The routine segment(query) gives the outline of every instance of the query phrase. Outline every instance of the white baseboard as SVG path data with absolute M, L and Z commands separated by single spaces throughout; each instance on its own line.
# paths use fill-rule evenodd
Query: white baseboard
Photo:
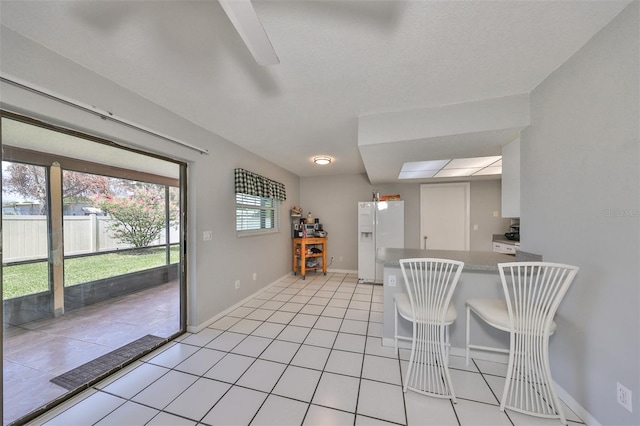
M 263 292 L 267 289 L 271 287 L 285 278 L 289 276 L 289 274 L 287 274 L 282 277 L 276 280 L 257 291 L 228 308 L 212 317 L 204 322 L 196 326 L 187 326 L 187 332 L 192 333 L 197 333 L 207 327 L 234 310 L 241 306 L 248 301 L 252 299 L 257 295 Z
M 554 380 L 554 384 L 558 397 L 587 425 L 592 426 L 601 426 L 599 422 L 566 391 L 556 382 Z M 508 364 L 508 354 L 495 353 L 479 350 L 471 350 L 470 354 L 471 358 L 479 360 Z M 464 348 L 451 348 L 450 355 L 459 356 L 465 357 L 466 353 Z
M 581 419 L 589 426 L 603 426 L 566 391 L 554 380 L 554 384 L 559 398 Z M 196 333 L 207 327 L 253 298 L 258 294 L 266 290 L 290 275 L 288 274 L 271 283 L 204 322 L 196 326 L 187 326 L 187 332 Z M 509 355 L 478 350 L 471 350 L 470 354 L 471 358 L 486 361 L 507 364 Z M 466 348 L 452 347 L 449 353 L 454 356 L 466 357 Z M 382 346 L 394 347 L 394 338 L 382 338 Z M 410 342 L 401 340 L 397 343 L 399 348 L 408 349 L 412 348 Z M 357 271 L 343 270 L 328 270 L 328 272 L 347 273 L 357 273 Z
M 258 294 L 264 291 L 280 281 L 285 278 L 292 276 L 289 273 L 276 280 L 259 290 L 250 295 L 244 299 L 238 302 L 232 306 L 221 312 L 204 322 L 196 326 L 187 326 L 187 332 L 196 333 L 202 330 L 210 325 L 230 312 L 241 306 L 248 301 L 253 298 Z M 357 270 L 328 269 L 327 272 L 338 273 L 350 273 L 357 274 Z
M 500 353 L 487 351 L 475 350 L 470 350 L 470 357 L 474 359 L 491 362 L 499 363 L 504 364 L 508 364 L 508 355 Z M 455 356 L 466 357 L 466 348 L 452 347 L 450 350 L 450 354 Z
M 599 422 L 567 392 L 554 380 L 554 385 L 558 396 L 587 426 L 602 426 Z M 470 350 L 470 357 L 474 359 L 504 364 L 508 364 L 508 355 L 499 353 L 479 350 Z M 452 347 L 449 355 L 462 357 L 466 357 L 466 348 Z M 410 349 L 411 345 L 410 341 L 403 340 L 399 340 L 398 345 L 399 348 Z M 394 347 L 394 338 L 383 338 L 382 343 L 383 346 Z
M 556 382 L 554 381 L 555 389 L 559 398 L 588 426 L 601 426 L 601 424 L 583 407 L 567 392 Z
M 382 346 L 394 348 L 394 339 L 392 338 L 383 338 L 382 341 Z M 400 340 L 398 342 L 398 348 L 405 349 L 411 349 L 411 343 L 406 341 Z
M 357 270 L 339 269 L 327 269 L 327 272 L 336 273 L 357 274 Z

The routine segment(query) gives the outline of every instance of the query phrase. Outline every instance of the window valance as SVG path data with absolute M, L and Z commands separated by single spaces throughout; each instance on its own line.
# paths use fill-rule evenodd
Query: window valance
M 286 200 L 286 192 L 285 185 L 244 169 L 237 168 L 235 171 L 235 193 L 247 194 L 267 198 L 271 198 L 282 201 Z

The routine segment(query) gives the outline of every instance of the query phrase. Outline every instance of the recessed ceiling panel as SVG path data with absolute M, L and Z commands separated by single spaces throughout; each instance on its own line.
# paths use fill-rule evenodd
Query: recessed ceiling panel
M 398 175 L 398 179 L 413 179 L 436 178 L 475 176 L 485 176 L 501 174 L 502 169 L 501 165 L 502 161 L 502 156 L 488 156 L 486 157 L 462 158 L 450 160 L 443 160 L 408 162 L 403 164 L 400 174 Z
M 458 169 L 442 169 L 434 176 L 439 178 L 442 177 L 455 177 L 470 176 L 482 169 L 480 168 L 462 168 Z
M 401 172 L 424 171 L 435 171 L 439 170 L 447 164 L 450 160 L 446 159 L 444 160 L 422 161 L 412 162 L 408 162 L 404 163 L 402 167 Z
M 488 157 L 481 157 L 469 158 L 455 159 L 448 163 L 444 168 L 447 169 L 456 169 L 477 168 L 481 168 L 486 167 L 492 164 L 501 159 L 501 156 L 492 156 Z
M 411 179 L 430 178 L 434 176 L 438 171 L 439 170 L 424 170 L 422 171 L 401 171 L 398 177 L 398 179 Z
M 502 166 L 491 166 L 480 170 L 472 175 L 475 176 L 483 176 L 494 175 L 498 175 L 502 174 Z

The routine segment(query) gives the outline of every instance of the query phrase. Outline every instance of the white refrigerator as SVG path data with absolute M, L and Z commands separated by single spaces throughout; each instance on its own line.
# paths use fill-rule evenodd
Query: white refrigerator
M 376 252 L 378 248 L 404 248 L 404 201 L 358 202 L 358 277 L 362 282 L 383 284 L 383 265 L 376 263 Z

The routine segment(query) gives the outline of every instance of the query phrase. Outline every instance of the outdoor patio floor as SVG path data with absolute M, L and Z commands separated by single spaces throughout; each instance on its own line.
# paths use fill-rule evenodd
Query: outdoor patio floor
M 64 316 L 5 328 L 3 335 L 3 396 L 3 424 L 7 424 L 19 418 L 66 393 L 66 389 L 50 382 L 53 378 L 144 336 L 151 335 L 166 338 L 178 332 L 180 325 L 179 285 L 176 280 L 166 284 L 68 312 Z

